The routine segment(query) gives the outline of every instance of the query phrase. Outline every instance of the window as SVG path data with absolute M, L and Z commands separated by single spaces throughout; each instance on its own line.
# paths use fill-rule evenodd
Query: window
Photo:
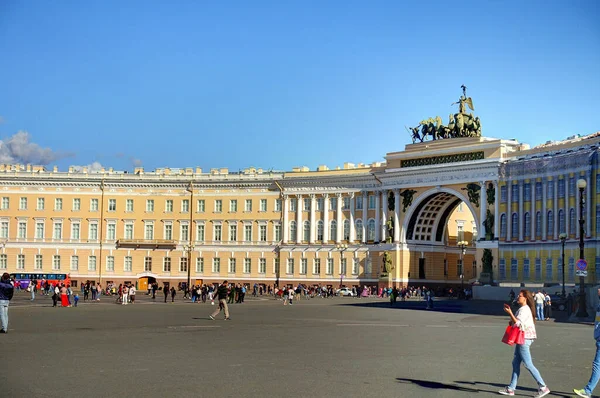
M 90 200 L 90 211 L 94 212 L 98 211 L 98 203 L 99 203 L 98 199 L 94 199 L 96 198 Z
M 7 265 L 8 261 L 7 256 L 6 254 L 0 254 L 0 269 L 6 270 L 7 269 Z
M 35 256 L 35 260 L 34 269 L 37 270 L 42 270 L 43 268 L 43 256 L 40 254 L 36 254 Z
M 561 233 L 565 233 L 566 232 L 565 227 L 566 229 L 565 221 L 565 217 L 564 210 L 560 209 L 558 215 L 559 217 L 558 222 L 559 222 L 558 226 L 559 234 Z M 599 210 L 597 207 L 597 215 L 600 214 L 598 211 Z
M 111 212 L 115 212 L 116 210 L 116 199 L 109 199 L 108 206 L 108 211 Z
M 356 226 L 356 238 L 358 241 L 362 241 L 363 239 L 363 224 L 362 219 L 357 219 L 355 224 Z
M 526 212 L 524 216 L 524 224 L 525 229 L 524 234 L 526 239 L 532 238 L 531 237 L 531 220 L 530 213 L 528 212 Z
M 296 222 L 294 221 L 290 221 L 290 227 L 289 225 L 290 231 L 290 240 L 295 242 L 296 240 L 297 242 L 297 233 Z
M 321 273 L 321 263 L 320 259 L 316 258 L 313 261 L 313 274 L 315 274 L 317 275 Z
M 18 226 L 18 238 L 22 239 L 26 239 L 27 229 L 27 225 L 25 221 L 19 221 Z
M 458 225 L 457 226 L 457 237 L 458 241 L 464 241 L 464 226 L 463 221 L 457 221 Z
M 245 225 L 244 226 L 244 241 L 248 242 L 252 241 L 252 225 L 247 224 Z
M 163 272 L 171 272 L 171 258 L 169 257 L 164 257 L 163 260 Z
M 350 197 L 343 197 L 342 200 L 343 200 L 342 205 L 342 209 L 345 210 L 350 210 Z
M 281 239 L 281 225 L 275 225 L 274 228 L 274 240 L 276 241 L 280 241 Z
M 531 183 L 525 183 L 524 186 L 523 190 L 524 192 L 524 201 L 530 201 L 531 199 Z
M 281 199 L 276 199 L 275 202 L 275 211 L 277 212 L 281 212 L 282 208 L 282 203 Z
M 267 240 L 267 226 L 265 225 L 260 225 L 259 228 L 259 240 L 262 242 L 266 242 Z
M 363 197 L 364 196 L 360 195 L 356 197 L 355 204 L 357 210 L 362 210 L 363 208 Z
M 542 200 L 542 182 L 535 182 L 536 198 L 536 200 Z
M 552 258 L 547 258 L 546 261 L 546 279 L 547 281 L 551 281 L 553 278 L 553 269 Z
M 568 280 L 572 282 L 575 280 L 575 259 L 572 257 L 570 257 L 568 261 Z
M 331 197 L 333 198 L 329 198 L 330 204 L 330 209 L 333 210 L 337 210 L 337 197 Z
M 290 210 L 291 212 L 295 212 L 297 208 L 297 200 L 295 198 L 291 198 L 290 201 Z
M 89 256 L 88 259 L 88 271 L 95 271 L 96 269 L 96 256 Z
M 205 225 L 203 224 L 198 224 L 197 227 L 197 241 L 203 242 L 205 239 Z
M 10 201 L 9 197 L 2 197 L 2 201 L 1 208 L 3 210 L 7 210 L 9 209 L 9 205 Z
M 323 211 L 324 203 L 324 198 L 317 198 L 316 203 L 316 210 L 319 211 Z
M 518 264 L 517 259 L 513 258 L 511 260 L 511 279 L 514 280 L 518 280 Z
M 144 271 L 147 272 L 151 272 L 152 270 L 152 258 L 147 256 L 144 259 Z
M 547 182 L 547 198 L 549 199 L 553 199 L 554 197 L 554 180 L 553 182 L 552 180 Z
M 354 258 L 353 259 L 353 263 L 352 274 L 354 275 L 358 275 L 360 271 L 360 259 L 356 257 Z
M 332 220 L 330 224 L 330 238 L 331 240 L 336 241 L 337 239 L 337 222 L 336 220 Z
M 302 275 L 306 275 L 307 271 L 307 269 L 308 259 L 304 258 L 301 259 L 300 269 L 299 273 Z
M 350 239 L 350 221 L 346 219 L 343 223 L 343 240 L 349 241 Z
M 518 239 L 519 235 L 519 222 L 518 215 L 517 213 L 513 213 L 512 216 L 511 231 L 511 235 L 512 239 Z
M 247 212 L 251 212 L 252 210 L 252 200 L 250 199 L 246 199 L 245 202 L 245 211 Z
M 220 213 L 222 212 L 222 200 L 215 200 L 215 212 Z
M 133 224 L 131 223 L 127 223 L 129 224 L 125 224 L 125 239 L 133 239 Z
M 44 210 L 45 206 L 45 199 L 43 198 L 38 198 L 37 201 L 37 210 Z
M 80 238 L 80 224 L 78 223 L 73 223 L 71 226 L 71 239 L 74 240 L 79 240 Z
M 310 221 L 304 221 L 303 224 L 303 241 L 308 242 L 310 239 Z
M 541 237 L 542 231 L 542 219 L 541 212 L 539 211 L 537 212 L 536 213 L 536 239 L 540 237 Z
M 267 210 L 267 200 L 265 199 L 260 199 L 260 211 L 262 212 L 266 212 Z
M 324 225 L 322 220 L 319 220 L 317 223 L 317 241 L 323 241 L 323 237 L 324 231 L 323 225 Z
M 0 224 L 0 238 L 4 238 L 4 239 L 8 238 L 9 232 L 9 222 L 7 221 L 2 221 Z
M 132 270 L 132 257 L 130 256 L 126 256 L 124 259 L 124 272 L 131 272 Z
M 88 239 L 91 240 L 97 240 L 98 238 L 98 225 L 97 223 L 93 223 L 89 225 L 89 230 Z
M 183 241 L 189 241 L 189 225 L 187 224 L 181 224 L 180 227 L 180 240 Z
M 114 256 L 107 256 L 106 263 L 106 271 L 113 272 L 114 270 Z
M 36 222 L 35 238 L 38 239 L 43 239 L 44 237 L 44 223 L 43 221 L 41 222 Z
M 500 237 L 502 238 L 506 238 L 507 236 L 507 227 L 506 214 L 501 214 L 500 219 Z
M 303 201 L 303 210 L 306 211 L 310 211 L 311 207 L 311 199 L 309 198 L 304 198 Z
M 182 272 L 187 272 L 188 270 L 188 258 L 186 257 L 181 257 L 179 263 L 179 271 Z
M 229 225 L 229 241 L 237 241 L 237 224 L 231 223 Z
M 22 210 L 26 210 L 27 208 L 27 198 L 25 197 L 21 197 L 20 200 L 19 205 L 19 209 Z
M 554 224 L 553 213 L 552 211 L 548 211 L 547 214 L 547 228 L 546 233 L 549 240 L 552 235 L 553 235 L 553 226 Z
M 570 177 L 569 180 L 569 196 L 575 196 L 575 179 L 574 177 Z
M 251 258 L 245 258 L 244 261 L 244 273 L 248 274 L 251 273 Z
M 215 273 L 220 273 L 220 258 L 213 258 L 212 267 L 212 272 Z
M 575 217 L 575 211 L 572 207 L 569 212 L 569 223 L 570 221 L 569 230 L 569 234 L 574 235 L 576 230 Z
M 222 225 L 218 224 L 217 224 L 215 225 L 214 226 L 214 239 L 212 240 L 220 242 L 222 239 Z
M 259 261 L 259 268 L 258 272 L 261 274 L 265 274 L 266 272 L 266 259 L 264 258 L 260 258 Z
M 53 228 L 53 239 L 59 240 L 62 239 L 62 223 L 60 222 L 55 222 Z
M 172 240 L 173 238 L 173 228 L 172 224 L 165 224 L 164 227 L 164 239 L 168 240 Z
M 146 240 L 150 240 L 154 239 L 154 227 L 153 223 L 146 223 L 145 226 L 145 238 Z
M 535 279 L 537 280 L 541 280 L 541 258 L 536 258 L 535 261 Z
M 127 199 L 126 202 L 126 212 L 133 212 L 134 210 L 134 200 L 132 199 Z
M 232 212 L 237 212 L 237 200 L 230 200 L 229 207 L 229 211 Z
M 334 259 L 332 258 L 328 258 L 327 261 L 326 274 L 329 275 L 333 275 L 334 267 Z
M 228 273 L 233 274 L 236 272 L 236 259 L 234 258 L 229 258 L 228 263 Z
M 500 199 L 501 203 L 506 203 L 507 201 L 507 185 L 504 185 L 500 187 Z
M 17 257 L 17 263 L 16 268 L 19 269 L 24 269 L 25 267 L 25 255 L 21 254 L 18 254 Z
M 340 274 L 343 275 L 347 275 L 347 259 L 345 258 L 341 258 L 340 261 Z
M 204 199 L 200 199 L 198 200 L 197 201 L 197 212 L 201 213 L 205 212 L 205 201 Z
M 280 275 L 280 262 L 279 258 L 275 258 L 273 262 L 273 266 L 274 274 L 276 275 Z
M 370 256 L 367 256 L 365 259 L 365 274 L 369 274 L 368 275 L 372 274 L 372 261 Z
M 517 203 L 519 200 L 519 185 L 517 184 L 513 184 L 511 187 L 511 200 L 513 203 Z
M 150 199 L 146 200 L 146 212 L 154 212 L 154 200 Z
M 172 213 L 173 211 L 173 200 L 169 199 L 165 201 L 165 212 L 168 213 Z
M 560 198 L 564 198 L 565 196 L 565 182 L 564 178 L 558 180 L 558 197 Z
M 79 258 L 77 255 L 73 255 L 75 256 L 71 256 L 70 269 L 72 271 L 76 271 L 78 270 Z
M 200 257 L 199 257 L 197 258 L 196 259 L 196 272 L 199 273 L 204 273 L 204 258 Z
M 370 219 L 367 224 L 367 240 L 372 241 L 376 240 L 375 239 L 375 221 L 372 219 Z
M 181 212 L 186 213 L 188 213 L 190 210 L 190 206 L 189 199 L 183 199 L 182 202 L 181 208 Z
M 529 280 L 530 276 L 530 262 L 529 258 L 524 258 L 523 261 L 523 280 Z
M 287 261 L 287 271 L 286 269 L 287 274 L 293 274 L 294 272 L 294 259 L 292 258 L 288 258 Z
M 74 199 L 73 200 L 73 211 L 79 211 L 81 206 L 81 202 L 80 198 L 76 198 Z
M 506 270 L 505 259 L 500 259 L 499 262 L 499 279 L 504 280 L 506 279 Z

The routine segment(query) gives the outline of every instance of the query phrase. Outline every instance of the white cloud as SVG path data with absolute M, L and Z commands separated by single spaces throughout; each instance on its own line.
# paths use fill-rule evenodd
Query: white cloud
M 88 172 L 99 172 L 103 166 L 102 165 L 102 164 L 96 161 L 86 166 L 71 166 L 73 167 L 75 172 L 82 172 L 84 167 L 86 167 Z
M 5 140 L 0 140 L 0 163 L 9 164 L 22 163 L 26 164 L 47 165 L 59 159 L 73 156 L 73 154 L 57 152 L 49 148 L 43 148 L 39 145 L 30 141 L 30 136 L 28 132 L 24 131 L 20 131 Z

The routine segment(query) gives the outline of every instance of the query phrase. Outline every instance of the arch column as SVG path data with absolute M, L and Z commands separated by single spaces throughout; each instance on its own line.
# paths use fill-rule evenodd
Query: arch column
M 323 244 L 327 244 L 329 240 L 329 199 L 328 194 L 323 194 L 324 201 L 323 206 L 323 225 L 324 223 L 323 232 Z
M 342 217 L 342 195 L 343 194 L 340 193 L 336 194 L 336 228 L 336 243 L 340 243 L 342 239 L 343 224 Z
M 288 221 L 289 214 L 288 216 L 289 208 L 289 197 L 288 195 L 284 195 L 283 217 L 283 243 L 287 245 L 289 238 L 289 219 Z
M 362 239 L 361 243 L 366 243 L 367 241 L 367 225 L 368 217 L 367 219 L 368 199 L 368 194 L 365 190 L 364 192 L 362 192 L 363 201 L 362 216 Z
M 296 239 L 296 243 L 300 244 L 302 242 L 303 234 L 304 230 L 302 220 L 303 204 L 302 195 L 297 195 L 296 198 L 297 203 L 296 208 L 297 212 L 296 213 L 296 232 L 297 234 Z
M 354 213 L 355 209 L 355 201 L 354 197 L 355 195 L 354 193 L 350 193 L 350 210 L 349 214 L 350 228 L 350 241 L 351 243 L 355 241 L 356 240 L 355 227 L 355 217 Z
M 480 220 L 478 227 L 479 231 L 478 232 L 478 236 L 481 237 L 481 233 L 485 238 L 485 234 L 490 232 L 485 230 L 485 224 L 487 204 L 487 198 L 486 183 L 487 182 L 483 181 L 479 183 L 481 187 L 480 204 Z
M 316 195 L 314 194 L 310 194 L 311 203 L 310 206 L 310 239 L 309 243 L 312 244 L 316 243 L 315 242 L 316 230 L 316 216 L 315 212 L 316 202 Z
M 375 239 L 376 243 L 381 241 L 380 228 L 380 212 L 381 206 L 380 195 L 379 191 L 375 191 L 376 206 L 375 211 Z
M 395 189 L 394 192 L 395 205 L 394 218 L 394 235 L 393 239 L 396 244 L 400 241 L 400 221 L 399 223 L 400 215 L 399 217 L 400 211 L 400 189 Z
M 498 181 L 494 181 L 495 196 L 494 211 L 494 236 L 495 240 L 500 238 L 499 233 L 500 228 L 499 209 L 499 202 L 500 196 L 499 189 L 499 185 Z
M 381 234 L 381 241 L 386 241 L 387 229 L 387 190 L 382 190 L 381 193 L 381 201 L 382 215 L 381 219 L 382 221 L 380 226 Z

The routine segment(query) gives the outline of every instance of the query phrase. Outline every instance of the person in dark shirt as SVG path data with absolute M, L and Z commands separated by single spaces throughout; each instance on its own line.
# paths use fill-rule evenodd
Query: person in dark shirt
M 9 302 L 12 298 L 14 293 L 14 287 L 10 280 L 10 277 L 8 273 L 4 273 L 0 280 L 0 318 L 1 326 L 0 333 L 8 333 L 8 323 L 9 319 L 8 314 Z
M 219 302 L 219 307 L 210 315 L 210 319 L 215 320 L 215 318 L 220 312 L 222 308 L 225 315 L 225 320 L 230 320 L 228 307 L 227 303 L 227 299 L 229 291 L 226 279 L 217 289 L 216 294 L 217 298 Z

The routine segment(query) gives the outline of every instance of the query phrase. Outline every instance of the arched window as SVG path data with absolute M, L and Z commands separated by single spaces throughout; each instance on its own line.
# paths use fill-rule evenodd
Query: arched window
M 574 235 L 575 235 L 576 228 L 575 217 L 575 212 L 574 208 L 571 208 L 569 212 L 569 224 L 570 222 L 569 229 L 569 234 Z
M 303 224 L 303 241 L 307 242 L 310 241 L 310 221 L 306 220 Z
M 558 226 L 559 234 L 565 233 L 566 232 L 565 217 L 564 211 L 561 209 L 558 214 L 558 222 L 559 222 Z
M 526 212 L 524 216 L 524 227 L 525 229 L 524 234 L 526 239 L 529 239 L 531 236 L 531 218 L 529 212 Z
M 541 212 L 539 211 L 537 212 L 536 213 L 536 239 L 540 238 L 542 233 L 542 221 Z
M 368 222 L 367 227 L 367 240 L 372 241 L 376 240 L 375 239 L 375 221 L 372 219 L 371 218 Z
M 290 224 L 290 240 L 294 242 L 297 240 L 297 230 L 296 223 L 295 221 L 291 221 Z
M 513 213 L 512 215 L 511 232 L 511 237 L 514 241 L 515 240 L 519 238 L 519 226 L 518 222 L 519 222 L 517 213 Z
M 363 224 L 362 219 L 358 219 L 355 224 L 356 226 L 356 237 L 358 241 L 362 241 L 363 235 Z
M 323 241 L 323 232 L 324 234 L 323 221 L 321 220 L 320 219 L 317 223 L 317 240 L 319 241 Z
M 336 241 L 337 239 L 337 224 L 336 220 L 332 220 L 330 224 L 330 238 L 331 240 Z
M 551 210 L 547 212 L 547 228 L 546 232 L 547 238 L 549 238 L 554 235 L 553 234 L 554 219 L 553 218 L 553 213 Z
M 500 218 L 500 237 L 502 238 L 506 238 L 507 235 L 506 214 L 502 214 Z
M 350 221 L 346 219 L 343 223 L 343 240 L 349 241 L 350 239 Z

